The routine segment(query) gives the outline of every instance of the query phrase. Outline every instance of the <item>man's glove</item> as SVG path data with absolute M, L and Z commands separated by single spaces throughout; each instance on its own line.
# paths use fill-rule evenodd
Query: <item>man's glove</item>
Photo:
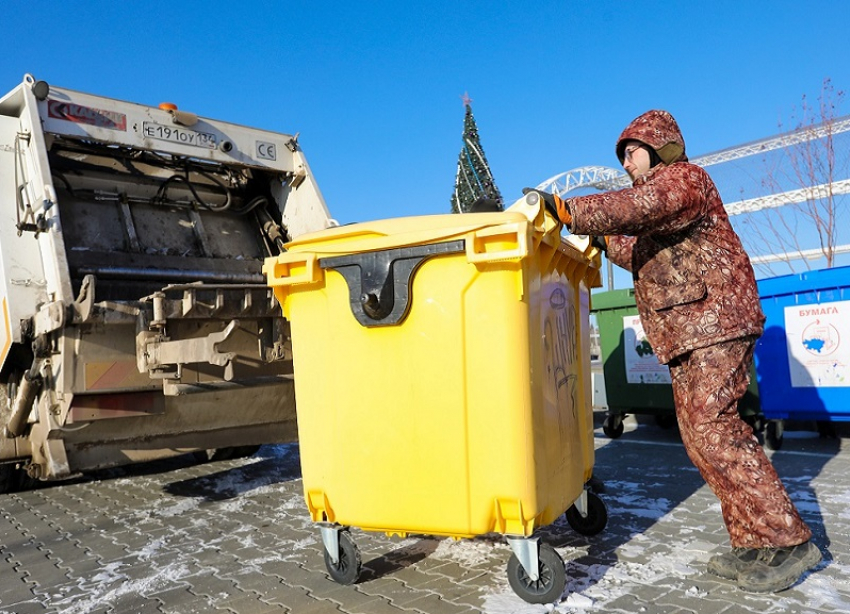
M 532 194 L 536 194 L 542 199 L 547 210 L 557 219 L 569 226 L 572 221 L 572 216 L 567 205 L 566 201 L 562 200 L 558 195 L 531 188 L 523 188 L 522 193 L 526 195 Z
M 606 236 L 591 236 L 590 245 L 595 247 L 607 254 L 608 245 Z

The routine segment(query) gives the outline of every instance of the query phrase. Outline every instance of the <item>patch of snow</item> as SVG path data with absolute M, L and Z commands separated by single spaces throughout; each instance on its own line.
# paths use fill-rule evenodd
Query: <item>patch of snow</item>
M 109 564 L 109 570 L 90 579 L 78 579 L 79 588 L 85 592 L 85 596 L 74 595 L 51 602 L 50 606 L 56 608 L 64 614 L 86 614 L 106 604 L 113 604 L 121 597 L 128 594 L 140 594 L 145 595 L 154 593 L 172 584 L 175 579 L 187 576 L 189 572 L 188 568 L 183 564 L 168 565 L 154 570 L 151 575 L 143 579 L 131 580 L 119 572 L 120 564 Z
M 595 603 L 593 599 L 584 595 L 577 593 L 571 593 L 563 603 L 563 606 L 574 609 L 583 610 L 588 610 L 593 609 Z
M 472 567 L 478 565 L 484 564 L 493 559 L 494 553 L 494 544 L 491 542 L 471 540 L 467 540 L 459 541 L 451 539 L 441 539 L 435 551 L 430 556 L 437 559 L 451 561 L 465 567 Z

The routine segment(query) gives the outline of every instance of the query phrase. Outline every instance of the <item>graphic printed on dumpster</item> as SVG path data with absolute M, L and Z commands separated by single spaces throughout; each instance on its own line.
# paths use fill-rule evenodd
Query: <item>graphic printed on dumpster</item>
M 671 380 L 668 366 L 660 364 L 646 336 L 639 315 L 631 315 L 623 317 L 623 339 L 625 358 L 626 379 L 628 384 L 670 384 Z
M 791 387 L 837 387 L 850 386 L 850 301 L 830 302 L 832 303 L 788 306 L 784 311 Z
M 562 287 L 557 287 L 549 296 L 549 311 L 544 316 L 544 341 L 547 358 L 547 372 L 553 377 L 552 388 L 546 387 L 554 392 L 553 407 L 562 407 L 568 402 L 575 420 L 577 417 L 577 398 L 578 376 L 576 372 L 578 352 L 575 333 L 577 319 L 572 299 Z

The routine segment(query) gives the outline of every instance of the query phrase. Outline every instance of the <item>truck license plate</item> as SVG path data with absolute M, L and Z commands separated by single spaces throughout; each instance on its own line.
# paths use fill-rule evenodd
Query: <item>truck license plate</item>
M 216 134 L 200 132 L 174 126 L 170 126 L 148 121 L 143 122 L 143 137 L 148 138 L 208 149 L 214 149 L 216 146 Z

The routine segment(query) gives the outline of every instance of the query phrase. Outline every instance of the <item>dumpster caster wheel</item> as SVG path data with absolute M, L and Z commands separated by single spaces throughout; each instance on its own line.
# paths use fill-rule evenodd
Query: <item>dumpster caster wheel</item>
M 624 431 L 624 424 L 621 416 L 609 415 L 604 419 L 603 426 L 603 431 L 605 435 L 612 439 L 620 438 Z
M 657 414 L 655 418 L 656 423 L 660 428 L 665 429 L 672 429 L 676 425 L 677 421 L 675 414 L 672 415 L 668 414 Z
M 566 572 L 564 562 L 552 546 L 544 543 L 539 545 L 538 558 L 538 580 L 531 580 L 516 555 L 512 555 L 507 565 L 507 573 L 510 585 L 516 594 L 526 602 L 537 604 L 551 603 L 557 600 L 563 593 L 566 583 Z
M 324 555 L 324 559 L 327 570 L 333 580 L 340 584 L 347 585 L 354 584 L 360 575 L 361 567 L 361 556 L 358 548 L 347 531 L 339 531 L 339 541 L 338 562 L 335 564 L 326 549 Z
M 745 423 L 749 425 L 753 430 L 754 434 L 758 435 L 764 431 L 765 427 L 765 422 L 762 416 L 758 415 L 741 416 Z
M 771 450 L 778 450 L 782 447 L 784 430 L 784 420 L 769 420 L 766 425 L 765 430 L 765 443 L 767 448 Z
M 566 512 L 566 518 L 571 528 L 581 535 L 590 536 L 598 534 L 606 527 L 608 518 L 607 508 L 603 500 L 597 495 L 590 491 L 586 491 L 587 503 L 587 516 L 582 516 L 577 507 L 573 504 Z

